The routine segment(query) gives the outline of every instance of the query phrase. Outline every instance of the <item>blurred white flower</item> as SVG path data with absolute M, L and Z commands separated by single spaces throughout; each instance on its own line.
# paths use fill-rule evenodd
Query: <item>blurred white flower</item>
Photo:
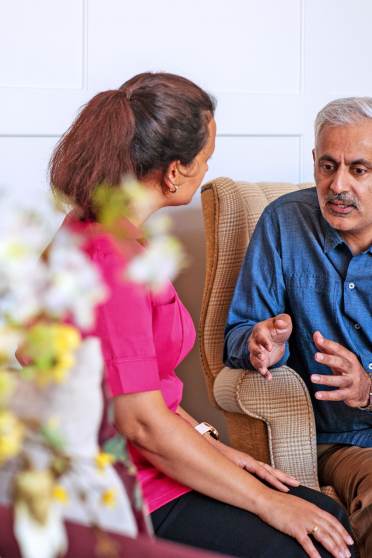
M 8 360 L 12 358 L 19 345 L 20 345 L 23 339 L 23 333 L 19 331 L 9 327 L 0 325 L 0 362 L 3 360 Z
M 23 558 L 56 558 L 65 554 L 68 546 L 67 536 L 64 525 L 61 512 L 58 505 L 52 506 L 48 513 L 47 521 L 43 524 L 36 521 L 29 512 L 28 507 L 23 503 L 19 503 L 15 505 L 14 530 Z
M 176 238 L 168 236 L 159 236 L 151 240 L 143 253 L 132 260 L 129 264 L 126 270 L 126 277 L 135 282 L 146 284 L 155 291 L 160 289 L 168 280 L 172 280 L 184 264 L 185 258 L 181 245 Z
M 167 215 L 159 215 L 154 217 L 153 217 L 146 223 L 145 230 L 147 234 L 150 238 L 168 234 L 171 228 L 172 222 L 171 218 Z
M 135 179 L 126 179 L 121 187 L 124 194 L 125 200 L 128 206 L 129 210 L 145 212 L 152 206 L 153 199 L 155 194 L 151 189 L 147 188 Z
M 86 328 L 91 327 L 94 321 L 94 307 L 104 301 L 108 293 L 96 267 L 80 248 L 78 238 L 69 232 L 61 230 L 56 236 L 48 255 L 48 283 L 42 299 L 43 308 L 53 317 L 62 317 L 70 313 L 78 327 Z
M 9 319 L 22 323 L 27 321 L 40 311 L 40 294 L 43 290 L 46 278 L 46 269 L 44 264 L 38 260 L 50 237 L 50 231 L 49 226 L 33 212 L 27 211 L 16 211 L 10 207 L 6 207 L 0 225 L 0 324 Z

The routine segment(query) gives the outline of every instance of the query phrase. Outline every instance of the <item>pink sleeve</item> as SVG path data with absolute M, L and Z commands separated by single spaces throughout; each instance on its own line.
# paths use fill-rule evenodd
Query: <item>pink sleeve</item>
M 129 393 L 160 389 L 160 383 L 157 359 L 154 344 L 152 329 L 152 307 L 150 295 L 144 287 L 123 279 L 124 267 L 124 261 L 118 254 L 97 252 L 91 257 L 98 265 L 105 281 L 110 290 L 109 299 L 98 308 L 97 317 L 96 333 L 100 339 L 106 368 L 106 376 L 112 396 Z

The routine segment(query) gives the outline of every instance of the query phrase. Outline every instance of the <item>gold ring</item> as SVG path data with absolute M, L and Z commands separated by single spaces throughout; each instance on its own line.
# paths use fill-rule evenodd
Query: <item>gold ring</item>
M 311 531 L 310 534 L 314 536 L 318 531 L 319 530 L 319 526 L 315 525 Z

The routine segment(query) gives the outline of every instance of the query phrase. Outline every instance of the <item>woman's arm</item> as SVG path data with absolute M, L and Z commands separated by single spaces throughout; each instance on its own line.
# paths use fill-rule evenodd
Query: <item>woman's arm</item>
M 257 476 L 279 490 L 286 492 L 288 491 L 288 486 L 298 486 L 299 482 L 294 478 L 275 468 L 263 462 L 257 460 L 248 454 L 235 449 L 227 445 L 205 433 L 204 438 L 226 457 L 241 468 Z M 199 423 L 188 413 L 180 405 L 177 409 L 177 414 L 181 417 L 194 428 Z
M 320 527 L 316 533 L 317 539 L 336 557 L 348 554 L 346 542 L 350 537 L 346 531 L 334 517 L 310 503 L 293 496 L 270 489 L 245 470 L 238 466 L 191 427 L 186 419 L 170 411 L 167 407 L 159 390 L 117 396 L 115 400 L 115 409 L 116 425 L 119 431 L 128 438 L 155 467 L 167 475 L 197 491 L 219 500 L 257 514 L 261 519 L 283 532 L 297 539 L 311 558 L 319 558 L 319 554 L 316 550 L 309 536 L 315 525 Z

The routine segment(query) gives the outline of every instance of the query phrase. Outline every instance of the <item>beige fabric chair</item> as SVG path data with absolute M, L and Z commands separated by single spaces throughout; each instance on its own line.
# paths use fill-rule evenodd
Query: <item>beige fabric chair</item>
M 306 486 L 318 489 L 315 423 L 310 398 L 305 384 L 295 371 L 286 366 L 275 369 L 271 383 L 265 380 L 256 372 L 230 369 L 224 366 L 222 360 L 224 327 L 228 309 L 242 261 L 257 220 L 268 203 L 286 193 L 311 186 L 311 184 L 253 183 L 235 182 L 228 178 L 219 178 L 202 187 L 202 201 L 206 240 L 206 273 L 199 332 L 199 337 L 202 365 L 211 401 L 221 409 L 224 414 L 230 439 L 232 445 L 295 476 Z M 335 497 L 333 489 L 327 486 L 326 492 Z

